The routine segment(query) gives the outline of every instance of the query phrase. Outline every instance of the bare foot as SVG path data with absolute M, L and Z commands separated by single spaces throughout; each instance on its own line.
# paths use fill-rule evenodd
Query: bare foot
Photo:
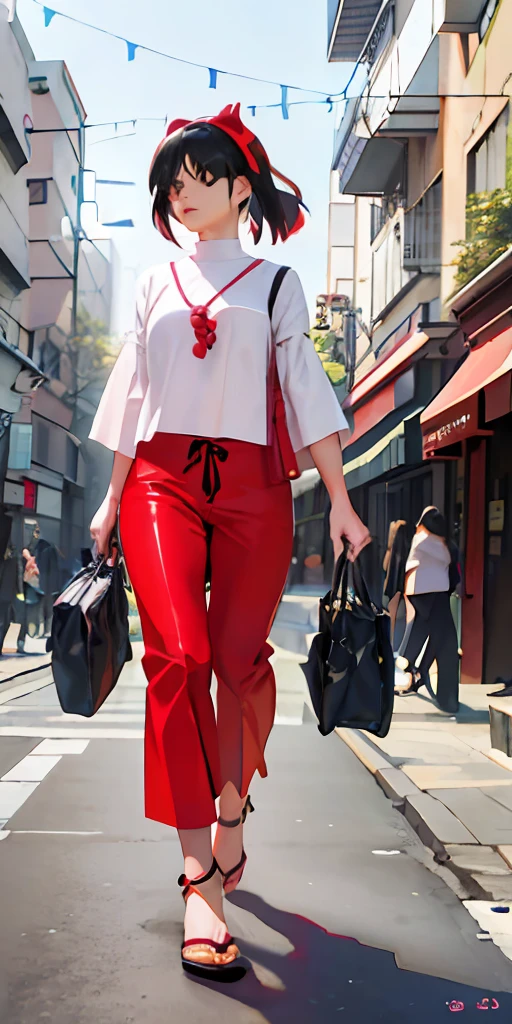
M 213 878 L 203 883 L 187 897 L 185 919 L 185 941 L 195 938 L 209 939 L 222 944 L 228 931 L 224 916 L 222 901 L 222 888 L 220 872 L 216 872 Z M 200 943 L 196 946 L 187 947 L 183 952 L 185 958 L 201 963 L 224 964 L 233 961 L 239 954 L 239 950 L 233 942 L 225 953 L 217 953 L 214 948 L 204 943 Z M 204 897 L 198 894 L 199 889 Z

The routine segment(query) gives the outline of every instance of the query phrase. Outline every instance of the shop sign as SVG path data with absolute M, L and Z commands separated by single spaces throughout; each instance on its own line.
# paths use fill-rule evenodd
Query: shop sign
M 36 483 L 27 479 L 24 482 L 24 507 L 28 509 L 35 509 L 36 505 L 36 501 L 37 487 Z
M 469 429 L 473 426 L 471 413 L 468 412 L 436 429 L 425 436 L 424 446 L 426 450 L 454 443 L 459 440 L 468 433 Z
M 488 512 L 488 526 L 489 532 L 502 532 L 504 528 L 505 507 L 505 503 L 503 499 L 489 501 Z

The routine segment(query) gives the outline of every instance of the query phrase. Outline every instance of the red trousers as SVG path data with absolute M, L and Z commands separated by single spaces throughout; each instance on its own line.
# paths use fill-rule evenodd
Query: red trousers
M 275 714 L 275 678 L 268 659 L 273 650 L 266 642 L 285 582 L 292 552 L 293 518 L 290 482 L 270 484 L 267 447 L 234 440 L 209 440 L 158 432 L 150 442 L 140 442 L 121 497 L 119 534 L 140 614 L 145 649 L 143 667 L 148 680 L 145 743 L 145 801 L 147 817 L 183 829 L 206 827 L 216 820 L 215 799 L 229 780 L 244 797 L 256 768 L 263 778 L 267 775 L 264 752 Z M 206 608 L 205 575 L 208 555 L 211 567 L 211 594 Z M 217 680 L 217 716 L 211 697 L 212 668 Z

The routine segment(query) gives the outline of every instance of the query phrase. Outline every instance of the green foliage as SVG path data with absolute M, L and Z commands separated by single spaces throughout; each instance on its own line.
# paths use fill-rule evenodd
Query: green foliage
M 339 340 L 334 331 L 317 331 L 313 329 L 310 334 L 323 365 L 323 367 L 330 381 L 333 386 L 339 385 L 346 377 L 346 372 L 344 363 L 337 358 L 337 349 L 339 344 Z
M 66 347 L 66 351 L 71 363 L 76 384 L 75 394 L 78 394 L 90 385 L 104 381 L 115 361 L 118 349 L 108 332 L 106 326 L 102 321 L 93 319 L 83 307 L 77 314 L 75 335 L 70 337 Z
M 466 239 L 452 243 L 460 247 L 460 251 L 453 261 L 453 265 L 457 266 L 456 283 L 457 288 L 463 287 L 501 255 L 512 245 L 512 191 L 509 187 L 488 192 L 482 192 L 468 195 L 466 209 L 467 226 Z

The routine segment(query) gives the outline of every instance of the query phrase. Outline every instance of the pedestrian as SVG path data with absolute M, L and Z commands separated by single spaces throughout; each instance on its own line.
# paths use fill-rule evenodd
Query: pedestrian
M 405 569 L 408 553 L 407 526 L 405 520 L 396 520 L 391 522 L 388 535 L 388 543 L 383 562 L 383 571 L 385 575 L 383 589 L 383 595 L 387 602 L 387 609 L 391 622 L 391 640 L 393 641 L 399 604 L 404 595 L 405 581 Z
M 21 607 L 21 616 L 20 629 L 17 641 L 17 654 L 25 654 L 25 644 L 27 635 L 31 637 L 37 636 L 40 626 L 40 611 L 43 594 L 39 584 L 39 570 L 34 553 L 38 538 L 33 537 L 27 546 L 22 551 L 23 562 L 22 585 L 22 590 L 19 596 Z
M 13 545 L 8 542 L 3 558 L 0 563 L 0 656 L 2 655 L 5 638 L 14 615 L 14 601 L 20 585 L 19 572 L 19 558 Z
M 35 542 L 30 550 L 33 550 L 39 573 L 39 587 L 42 592 L 39 613 L 44 636 L 50 636 L 54 601 L 60 592 L 60 581 L 59 558 L 58 550 L 55 545 L 41 537 L 38 524 L 34 530 L 33 538 Z
M 459 662 L 457 634 L 450 606 L 450 596 L 458 582 L 458 554 L 455 546 L 448 541 L 446 519 L 436 506 L 429 506 L 423 512 L 418 522 L 406 565 L 405 584 L 405 594 L 414 609 L 414 618 L 400 651 L 407 663 L 406 672 L 411 673 L 411 680 L 406 689 L 396 690 L 398 694 L 405 695 L 417 692 L 424 684 L 430 693 L 434 697 L 430 682 L 429 670 L 435 660 L 437 664 L 437 691 L 435 699 L 441 709 L 453 713 L 458 710 Z M 417 663 L 424 648 L 419 668 Z
M 227 972 L 240 952 L 227 932 L 221 896 L 238 886 L 246 862 L 241 827 L 251 806 L 248 791 L 253 774 L 267 775 L 264 751 L 275 713 L 275 683 L 267 638 L 286 578 L 292 552 L 293 517 L 290 478 L 298 474 L 295 452 L 301 452 L 319 470 L 332 500 L 331 531 L 338 554 L 345 536 L 353 559 L 370 538 L 349 500 L 343 476 L 341 445 L 347 423 L 309 336 L 309 318 L 301 285 L 295 272 L 245 254 L 239 240 L 239 221 L 250 217 L 256 243 L 266 222 L 274 240 L 285 240 L 305 222 L 299 189 L 273 169 L 261 143 L 240 120 L 238 105 L 209 118 L 171 123 L 152 160 L 149 183 L 154 199 L 153 220 L 166 239 L 176 242 L 173 226 L 179 223 L 200 236 L 194 255 L 149 269 L 138 282 L 136 336 L 124 345 L 101 400 L 90 434 L 115 452 L 111 485 L 90 526 L 99 553 L 106 554 L 120 504 L 120 538 L 140 613 L 145 649 L 143 665 L 148 681 L 145 745 L 145 799 L 147 816 L 177 828 L 184 856 L 185 942 L 182 948 L 182 965 Z M 206 608 L 207 529 L 210 536 L 211 594 Z M 217 680 L 216 718 L 210 693 L 212 666 Z M 275 359 L 284 395 L 286 419 L 273 366 Z M 278 191 L 272 175 L 287 182 L 292 192 Z M 268 420 L 276 411 L 277 429 L 268 433 Z M 269 300 L 273 289 L 275 304 L 269 321 Z M 212 851 L 211 824 L 218 822 Z

